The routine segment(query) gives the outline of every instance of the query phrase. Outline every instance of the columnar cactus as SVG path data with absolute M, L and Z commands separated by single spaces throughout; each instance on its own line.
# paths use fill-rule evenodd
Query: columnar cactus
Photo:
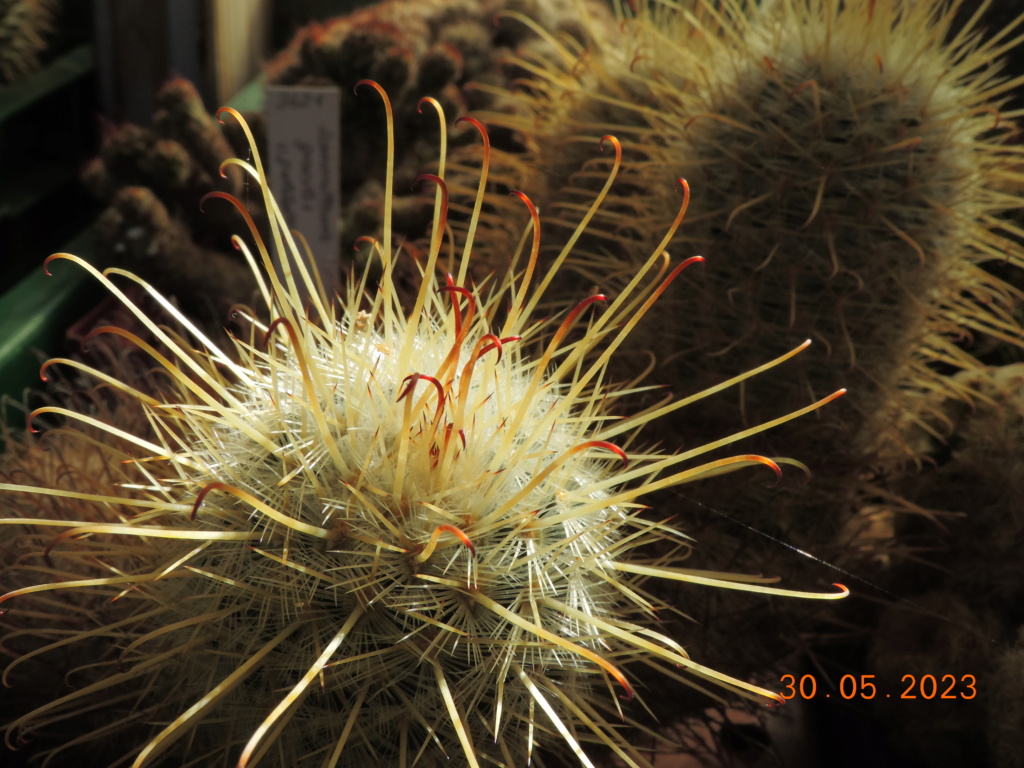
M 1013 271 L 1023 265 L 1019 228 L 1004 214 L 1021 206 L 1020 150 L 1012 112 L 1000 113 L 1015 82 L 998 74 L 998 60 L 1015 42 L 1017 23 L 988 34 L 976 27 L 977 14 L 958 30 L 951 26 L 960 4 L 870 0 L 781 0 L 759 3 L 681 0 L 619 9 L 623 27 L 612 36 L 595 27 L 583 51 L 570 41 L 557 53 L 533 52 L 527 60 L 537 74 L 519 93 L 520 114 L 485 113 L 481 117 L 518 131 L 529 151 L 508 160 L 520 169 L 535 164 L 550 181 L 555 221 L 600 180 L 599 162 L 578 173 L 578 150 L 607 131 L 623 138 L 625 182 L 596 217 L 575 260 L 587 278 L 617 270 L 623 284 L 637 266 L 636 256 L 673 213 L 663 180 L 685 175 L 695 189 L 694 206 L 672 247 L 709 258 L 704 286 L 678 294 L 672 302 L 672 319 L 649 324 L 649 339 L 666 365 L 662 377 L 689 382 L 709 381 L 805 334 L 822 343 L 797 366 L 802 389 L 815 393 L 846 383 L 853 393 L 844 406 L 823 415 L 828 425 L 793 438 L 807 456 L 824 453 L 818 440 L 839 438 L 844 451 L 816 464 L 820 481 L 787 518 L 796 536 L 826 520 L 833 533 L 850 530 L 843 517 L 871 510 L 911 508 L 893 501 L 886 479 L 921 458 L 907 439 L 909 424 L 925 422 L 925 393 L 940 389 L 961 398 L 970 394 L 944 374 L 950 369 L 977 369 L 969 341 L 977 336 L 1022 345 L 1024 334 L 1012 311 L 1022 295 L 985 268 L 989 264 Z M 745 414 L 754 421 L 794 393 L 789 376 L 744 395 Z M 720 429 L 723 417 L 709 415 L 710 429 Z M 825 503 L 839 515 L 818 514 Z

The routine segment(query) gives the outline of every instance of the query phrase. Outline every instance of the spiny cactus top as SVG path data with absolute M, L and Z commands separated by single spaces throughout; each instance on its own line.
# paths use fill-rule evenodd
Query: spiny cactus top
M 537 314 L 546 287 L 570 251 L 572 241 L 544 272 L 538 267 L 540 221 L 528 197 L 518 192 L 533 221 L 507 271 L 483 287 L 466 284 L 472 233 L 453 275 L 440 268 L 447 211 L 443 156 L 437 173 L 422 177 L 437 186 L 436 217 L 418 291 L 403 311 L 393 279 L 395 254 L 387 221 L 380 241 L 367 241 L 384 270 L 378 286 L 356 276 L 338 303 L 329 299 L 267 189 L 256 149 L 252 165 L 230 159 L 261 187 L 271 226 L 268 249 L 242 202 L 223 192 L 249 223 L 256 249 L 235 238 L 254 270 L 265 307 L 261 313 L 238 307 L 246 332 L 218 345 L 143 281 L 122 270 L 99 271 L 68 253 L 51 256 L 86 268 L 134 313 L 150 338 L 111 326 L 96 330 L 129 339 L 150 355 L 161 375 L 149 387 L 91 372 L 143 410 L 152 429 L 137 435 L 55 404 L 32 414 L 62 414 L 127 444 L 116 489 L 85 477 L 76 491 L 3 482 L 0 491 L 59 501 L 63 514 L 1 520 L 21 532 L 19 558 L 4 580 L 17 587 L 0 598 L 13 634 L 43 641 L 7 666 L 8 684 L 38 659 L 69 658 L 76 687 L 8 725 L 7 744 L 58 733 L 65 742 L 43 753 L 54 762 L 90 739 L 116 741 L 135 766 L 176 765 L 299 766 L 524 765 L 546 750 L 567 749 L 588 766 L 588 743 L 603 743 L 631 767 L 648 763 L 620 732 L 634 694 L 628 667 L 635 661 L 756 697 L 775 694 L 692 662 L 682 647 L 656 629 L 657 602 L 641 586 L 651 576 L 759 592 L 834 598 L 847 590 L 815 595 L 765 587 L 772 579 L 686 570 L 678 565 L 689 544 L 663 516 L 648 514 L 636 499 L 650 491 L 750 465 L 780 466 L 767 456 L 737 455 L 694 466 L 689 460 L 743 436 L 671 455 L 628 449 L 640 426 L 707 393 L 618 418 L 610 405 L 629 390 L 606 381 L 606 362 L 691 259 L 673 267 L 659 248 L 615 298 L 593 295 L 548 320 Z M 139 282 L 184 330 L 180 335 L 164 328 L 135 305 L 111 278 Z M 53 606 L 73 602 L 78 620 L 70 626 Z M 100 649 L 98 657 L 73 660 L 80 645 Z M 673 228 L 683 219 L 688 190 Z

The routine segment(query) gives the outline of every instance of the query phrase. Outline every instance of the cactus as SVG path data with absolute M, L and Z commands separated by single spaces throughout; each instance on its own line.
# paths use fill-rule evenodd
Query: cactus
M 0 0 L 0 84 L 13 83 L 34 71 L 40 66 L 40 56 L 46 50 L 55 14 L 55 0 Z
M 560 752 L 587 766 L 595 742 L 636 768 L 650 763 L 620 732 L 629 711 L 609 698 L 612 688 L 633 699 L 632 667 L 652 667 L 702 690 L 708 683 L 756 698 L 778 695 L 695 662 L 653 622 L 660 605 L 642 585 L 651 578 L 773 595 L 838 598 L 848 591 L 798 592 L 767 586 L 774 579 L 683 568 L 689 544 L 681 533 L 635 501 L 645 493 L 750 466 L 780 470 L 780 460 L 747 453 L 690 464 L 704 453 L 743 436 L 672 455 L 633 446 L 638 429 L 695 398 L 624 416 L 631 385 L 614 386 L 604 378 L 609 358 L 693 258 L 657 275 L 657 249 L 633 285 L 577 331 L 603 297 L 596 294 L 548 321 L 534 314 L 554 272 L 538 273 L 540 219 L 526 194 L 517 195 L 531 213 L 533 238 L 521 264 L 483 289 L 467 286 L 471 241 L 456 277 L 437 273 L 448 206 L 443 178 L 426 175 L 439 188 L 434 231 L 413 308 L 402 311 L 394 282 L 396 261 L 387 202 L 382 239 L 368 244 L 384 274 L 376 290 L 355 274 L 337 305 L 322 292 L 274 203 L 254 147 L 253 166 L 233 160 L 262 189 L 279 268 L 242 202 L 225 192 L 210 195 L 230 202 L 248 221 L 256 249 L 235 238 L 252 266 L 266 307 L 263 316 L 239 306 L 243 332 L 218 345 L 141 279 L 121 269 L 101 271 L 66 253 L 46 261 L 73 261 L 94 276 L 134 314 L 154 341 L 115 326 L 94 330 L 132 341 L 151 357 L 161 375 L 149 390 L 93 370 L 102 381 L 138 404 L 148 428 L 140 435 L 58 404 L 38 408 L 28 421 L 55 413 L 129 443 L 132 456 L 116 464 L 117 493 L 90 486 L 80 493 L 4 481 L 0 491 L 100 504 L 109 514 L 101 521 L 14 517 L 0 523 L 32 530 L 18 564 L 42 579 L 0 597 L 3 608 L 31 610 L 39 601 L 104 597 L 114 601 L 82 638 L 109 637 L 113 644 L 96 661 L 74 670 L 83 685 L 8 724 L 7 742 L 45 734 L 103 706 L 104 725 L 41 753 L 54 761 L 88 741 L 111 739 L 137 767 L 162 764 L 391 765 L 520 765 Z M 114 276 L 138 284 L 185 329 L 169 333 L 116 286 Z M 59 623 L 39 632 L 43 657 L 74 641 Z M 760 427 L 765 430 L 832 401 L 839 392 Z M 723 384 L 735 384 L 791 358 L 801 347 Z M 689 197 L 685 193 L 673 227 L 680 225 Z
M 798 368 L 799 387 L 781 377 L 742 397 L 743 411 L 752 422 L 797 391 L 818 392 L 846 384 L 853 394 L 843 406 L 822 415 L 823 423 L 786 437 L 804 456 L 818 456 L 815 479 L 780 518 L 795 543 L 836 540 L 836 557 L 866 543 L 848 538 L 852 523 L 875 521 L 874 531 L 893 528 L 892 515 L 915 507 L 893 493 L 888 480 L 920 460 L 907 436 L 914 424 L 928 423 L 928 391 L 971 396 L 946 375 L 949 369 L 974 370 L 979 364 L 967 342 L 978 336 L 1021 346 L 1024 334 L 1012 314 L 1022 294 L 985 267 L 1014 272 L 1024 264 L 1018 227 L 1004 215 L 1021 204 L 1015 112 L 1000 110 L 1018 81 L 998 76 L 994 62 L 1015 45 L 1019 20 L 987 36 L 977 26 L 977 13 L 958 29 L 951 28 L 960 3 L 917 3 L 898 0 L 783 0 L 761 3 L 686 1 L 640 5 L 635 17 L 621 6 L 622 32 L 609 36 L 596 26 L 583 49 L 568 42 L 554 54 L 533 52 L 525 62 L 538 74 L 518 93 L 519 115 L 484 112 L 478 116 L 518 132 L 528 151 L 503 160 L 517 176 L 528 176 L 533 162 L 549 176 L 552 197 L 574 201 L 600 181 L 600 161 L 576 173 L 576 150 L 607 131 L 622 137 L 625 155 L 623 181 L 588 231 L 592 238 L 576 256 L 587 280 L 616 270 L 625 282 L 660 225 L 672 216 L 662 179 L 685 176 L 696 191 L 694 208 L 671 250 L 708 257 L 705 285 L 675 297 L 671 319 L 651 322 L 642 347 L 653 347 L 665 363 L 660 376 L 698 387 L 804 334 L 822 343 Z M 762 498 L 745 504 L 758 525 L 780 524 L 778 504 L 767 518 L 759 514 Z M 732 402 L 717 413 L 707 412 L 706 435 L 723 428 Z M 843 446 L 826 452 L 820 439 Z

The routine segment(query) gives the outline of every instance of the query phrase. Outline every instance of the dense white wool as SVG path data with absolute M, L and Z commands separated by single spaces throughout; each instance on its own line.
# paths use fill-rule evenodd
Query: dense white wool
M 772 578 L 682 570 L 686 537 L 635 502 L 644 493 L 745 466 L 779 464 L 765 456 L 739 455 L 681 469 L 685 461 L 816 408 L 840 393 L 762 426 L 677 455 L 625 451 L 641 425 L 709 392 L 615 419 L 610 405 L 626 391 L 604 381 L 607 360 L 680 271 L 658 250 L 613 301 L 594 295 L 549 321 L 535 317 L 544 289 L 569 252 L 569 245 L 542 279 L 537 270 L 540 222 L 532 205 L 532 244 L 490 288 L 465 287 L 470 242 L 457 278 L 437 270 L 447 204 L 441 163 L 435 232 L 413 308 L 403 311 L 395 285 L 388 210 L 382 241 L 369 246 L 384 267 L 379 286 L 369 290 L 365 273 L 338 302 L 329 300 L 280 217 L 254 149 L 254 165 L 231 160 L 262 187 L 277 265 L 242 203 L 223 193 L 247 218 L 258 253 L 235 239 L 253 266 L 266 306 L 264 315 L 238 308 L 246 332 L 226 352 L 140 279 L 118 269 L 103 273 L 65 253 L 92 273 L 135 314 L 164 351 L 121 329 L 99 329 L 130 339 L 149 353 L 167 379 L 157 398 L 97 371 L 92 372 L 144 407 L 153 435 L 131 435 L 58 405 L 43 408 L 103 429 L 142 452 L 123 464 L 129 497 L 0 484 L 0 490 L 103 502 L 111 518 L 66 522 L 57 536 L 46 519 L 0 521 L 26 527 L 41 562 L 33 584 L 0 597 L 12 610 L 68 592 L 117 598 L 96 608 L 78 640 L 114 640 L 115 658 L 78 670 L 89 683 L 9 724 L 8 739 L 47 731 L 124 695 L 128 702 L 82 740 L 122 730 L 137 767 L 161 764 L 366 766 L 522 765 L 560 744 L 589 766 L 585 742 L 603 742 L 632 767 L 649 763 L 620 733 L 625 714 L 609 689 L 634 697 L 626 666 L 635 661 L 756 697 L 777 695 L 697 664 L 654 624 L 658 604 L 640 585 L 650 576 L 771 594 L 834 598 L 847 593 L 809 594 L 766 587 Z M 189 344 L 148 317 L 109 278 L 114 275 L 140 283 L 195 340 Z M 33 630 L 50 644 L 27 656 L 54 652 L 71 642 L 58 627 Z M 728 387 L 792 356 L 798 349 L 714 388 Z M 645 555 L 648 542 L 668 545 Z
M 445 388 L 460 399 L 444 411 L 464 410 L 461 428 L 436 423 L 438 392 L 424 380 L 415 386 L 408 370 L 399 368 L 396 351 L 406 338 L 407 322 L 399 315 L 389 327 L 372 330 L 368 316 L 355 312 L 338 322 L 334 336 L 320 335 L 302 351 L 330 395 L 322 404 L 331 438 L 349 472 L 338 471 L 308 412 L 302 362 L 286 343 L 275 343 L 272 356 L 243 343 L 238 346 L 250 377 L 232 388 L 241 406 L 236 415 L 247 427 L 215 421 L 208 429 L 201 410 L 194 415 L 187 455 L 197 466 L 186 482 L 201 488 L 212 482 L 228 483 L 264 501 L 296 521 L 329 532 L 323 567 L 356 581 L 399 583 L 426 574 L 500 594 L 504 605 L 518 592 L 556 597 L 577 610 L 605 617 L 614 615 L 618 601 L 614 588 L 596 581 L 615 577 L 607 562 L 627 520 L 626 511 L 607 504 L 608 462 L 586 456 L 558 467 L 537 484 L 530 482 L 585 439 L 595 422 L 577 416 L 547 380 L 530 396 L 531 367 L 510 341 L 499 350 L 476 326 L 464 341 L 457 359 L 464 363 Z M 451 356 L 451 334 L 442 317 L 434 317 L 410 339 L 417 371 L 439 371 Z M 378 601 L 396 610 L 395 638 L 409 631 L 407 612 L 437 598 L 414 580 L 407 589 L 392 589 Z M 466 527 L 486 519 L 472 537 L 475 558 L 458 537 L 448 531 L 435 551 L 444 555 L 426 560 L 419 569 L 410 567 L 406 551 L 412 541 L 427 545 L 440 526 Z M 559 648 L 523 648 L 535 664 L 577 666 L 577 655 Z M 599 649 L 599 632 L 559 618 L 559 633 Z M 392 571 L 369 573 L 379 541 L 403 550 L 400 558 L 383 561 Z M 478 634 L 473 611 L 450 616 L 447 623 L 468 634 Z M 400 498 L 393 498 L 403 440 L 407 464 Z M 524 414 L 514 435 L 504 444 L 508 422 L 518 409 Z M 280 531 L 280 522 L 263 518 L 264 539 Z M 409 418 L 406 400 L 420 400 L 416 418 Z M 274 452 L 249 435 L 260 435 L 275 445 Z M 520 500 L 495 516 L 497 509 L 516 496 Z M 367 507 L 376 500 L 379 515 L 367 515 Z M 479 359 L 471 371 L 465 363 L 476 355 Z M 434 303 L 427 312 L 449 312 Z M 197 513 L 201 521 L 207 514 L 205 504 Z M 507 661 L 497 655 L 491 667 Z

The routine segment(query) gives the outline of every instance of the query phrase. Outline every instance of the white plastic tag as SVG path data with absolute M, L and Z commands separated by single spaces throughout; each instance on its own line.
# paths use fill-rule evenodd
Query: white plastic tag
M 331 292 L 340 275 L 340 132 L 340 89 L 332 87 L 287 86 L 266 86 L 266 114 L 269 149 L 269 176 L 273 193 L 289 227 L 299 231 L 307 240 L 325 288 Z

